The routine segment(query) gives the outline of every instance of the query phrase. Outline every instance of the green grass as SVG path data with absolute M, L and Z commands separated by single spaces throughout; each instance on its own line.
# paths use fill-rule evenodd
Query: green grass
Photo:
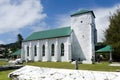
M 8 78 L 8 74 L 14 70 L 8 70 L 6 71 L 0 71 L 0 80 L 11 80 Z M 8 63 L 8 62 L 4 60 L 0 60 L 0 66 L 7 65 Z
M 8 74 L 14 70 L 8 70 L 6 71 L 0 71 L 0 80 L 11 80 L 8 78 Z
M 54 68 L 58 68 L 69 69 L 73 69 L 74 67 L 75 66 L 67 62 L 30 62 L 28 63 L 23 64 L 25 65 L 29 65 L 43 67 Z
M 89 64 L 80 64 L 79 67 L 80 70 L 87 70 L 100 71 L 110 71 L 115 72 L 116 70 L 120 70 L 120 66 L 109 66 L 109 63 L 107 62 L 103 62 L 99 64 L 91 64 L 93 65 Z
M 109 63 L 107 62 L 103 62 L 99 64 L 79 64 L 79 70 L 88 70 L 101 71 L 113 71 L 120 70 L 120 67 L 118 66 L 109 66 Z M 43 67 L 56 68 L 70 69 L 75 69 L 75 65 L 67 62 L 31 62 L 27 63 L 24 63 L 24 65 L 29 65 Z
M 7 61 L 1 60 L 0 61 L 0 66 L 5 65 L 9 64 L 8 63 Z

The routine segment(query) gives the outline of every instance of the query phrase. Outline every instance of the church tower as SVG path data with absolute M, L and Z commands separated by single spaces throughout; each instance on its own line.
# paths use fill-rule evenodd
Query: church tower
M 92 60 L 94 60 L 95 54 L 95 45 L 97 42 L 97 34 L 95 24 L 95 16 L 93 12 L 94 11 L 83 10 L 81 10 L 71 15 L 71 29 L 73 30 L 72 37 L 72 53 L 73 59 L 77 59 L 82 61 L 84 63 L 92 63 Z

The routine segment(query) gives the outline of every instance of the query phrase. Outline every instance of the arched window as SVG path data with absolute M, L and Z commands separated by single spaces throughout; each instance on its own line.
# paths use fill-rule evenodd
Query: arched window
M 62 42 L 61 47 L 61 56 L 64 56 L 64 44 Z
M 27 56 L 29 56 L 29 46 L 27 46 Z
M 55 44 L 52 44 L 51 47 L 51 56 L 54 56 L 54 50 L 55 52 L 54 48 L 55 50 L 54 45 Z
M 34 56 L 37 56 L 37 48 L 35 44 L 34 49 Z
M 45 45 L 43 45 L 42 48 L 42 56 L 45 56 Z

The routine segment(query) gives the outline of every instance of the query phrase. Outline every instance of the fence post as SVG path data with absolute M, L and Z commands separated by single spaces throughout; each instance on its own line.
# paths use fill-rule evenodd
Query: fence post
M 75 69 L 78 70 L 78 62 L 79 61 L 75 60 Z

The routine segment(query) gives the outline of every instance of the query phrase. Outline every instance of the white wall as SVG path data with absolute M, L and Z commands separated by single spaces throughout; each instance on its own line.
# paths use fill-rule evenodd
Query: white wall
M 29 60 L 38 61 L 70 61 L 72 56 L 71 55 L 71 47 L 70 42 L 71 44 L 70 37 L 62 37 L 60 38 L 56 38 L 41 40 L 31 41 L 23 42 L 22 45 L 22 55 L 23 61 L 25 58 L 25 61 L 28 57 Z M 54 53 L 55 51 L 54 56 L 51 56 L 51 45 L 54 44 L 55 48 Z M 61 56 L 61 43 L 64 43 L 64 56 Z M 46 47 L 45 52 L 45 56 L 42 56 L 42 46 L 45 45 L 45 49 Z M 34 48 L 35 44 L 37 47 L 37 56 L 34 56 Z M 29 48 L 29 56 L 27 56 L 27 49 L 26 51 L 27 48 L 26 47 L 28 46 L 32 48 Z M 26 58 L 23 57 L 24 55 L 25 57 Z
M 93 21 L 94 19 L 92 14 L 90 13 L 85 13 L 87 14 L 83 14 L 74 16 L 71 17 L 71 28 L 73 29 L 72 40 L 72 51 L 73 57 L 74 59 L 78 59 L 79 58 L 85 62 L 90 63 L 91 63 L 91 59 L 93 54 L 94 54 L 94 44 L 93 40 L 94 42 L 93 36 L 95 35 L 93 35 L 91 23 L 95 22 Z

